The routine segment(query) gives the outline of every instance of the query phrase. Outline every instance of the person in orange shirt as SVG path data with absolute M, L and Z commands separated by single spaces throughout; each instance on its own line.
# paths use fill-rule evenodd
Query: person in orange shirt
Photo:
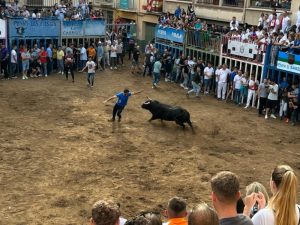
M 173 197 L 173 198 L 169 200 L 168 205 L 166 212 L 167 218 L 168 216 L 168 222 L 165 224 L 170 225 L 188 225 L 188 221 L 186 220 L 187 212 L 187 205 L 185 200 L 181 198 L 177 197 Z
M 90 45 L 90 46 L 87 50 L 88 54 L 88 58 L 91 57 L 94 62 L 96 58 L 96 51 L 94 47 L 92 46 L 94 45 Z

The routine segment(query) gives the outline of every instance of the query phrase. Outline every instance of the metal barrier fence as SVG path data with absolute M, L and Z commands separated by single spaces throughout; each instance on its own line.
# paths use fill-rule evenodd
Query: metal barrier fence
M 55 5 L 56 4 L 60 4 L 60 0 L 25 0 L 24 4 L 30 7 L 51 7 Z M 74 6 L 78 4 L 79 2 L 79 0 L 71 0 L 71 1 L 73 5 Z
M 221 35 L 219 33 L 215 33 L 207 31 L 189 30 L 188 29 L 186 36 L 186 46 L 192 47 L 206 51 L 207 51 L 219 54 L 220 52 L 221 39 Z

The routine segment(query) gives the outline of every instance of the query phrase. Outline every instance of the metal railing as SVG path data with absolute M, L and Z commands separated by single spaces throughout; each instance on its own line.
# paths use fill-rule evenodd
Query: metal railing
M 187 33 L 187 40 L 186 42 L 187 46 L 193 47 L 199 49 L 210 52 L 217 53 L 219 54 L 220 52 L 221 40 L 221 36 L 220 34 L 207 31 L 188 30 Z
M 268 9 L 275 8 L 285 9 L 289 10 L 291 7 L 291 2 L 285 1 L 287 2 L 282 1 L 280 4 L 279 1 L 267 0 L 251 0 L 250 3 L 251 7 L 264 8 L 270 8 Z
M 220 1 L 221 0 L 197 0 L 196 3 L 201 4 L 206 4 L 215 5 L 219 5 Z
M 106 6 L 114 7 L 114 0 L 94 0 L 94 5 L 97 6 L 105 5 Z
M 60 0 L 26 0 L 24 1 L 25 5 L 26 5 L 30 7 L 51 7 L 55 5 L 56 4 L 60 4 Z M 72 0 L 72 2 L 73 6 L 77 5 L 79 2 L 79 0 Z
M 117 7 L 118 9 L 131 10 L 136 10 L 137 7 L 136 6 L 137 1 L 135 0 L 117 0 Z
M 223 0 L 223 1 L 222 5 L 225 6 L 236 7 L 240 7 L 240 8 L 244 7 L 244 0 Z

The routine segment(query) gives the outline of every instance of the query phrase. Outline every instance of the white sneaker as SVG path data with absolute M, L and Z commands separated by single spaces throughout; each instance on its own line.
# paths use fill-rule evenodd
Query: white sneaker
M 28 79 L 27 75 L 26 77 L 25 75 L 25 79 Z
M 26 77 L 22 76 L 22 79 L 25 80 L 25 78 Z
M 118 67 L 114 67 L 115 71 L 117 68 Z
M 113 68 L 114 67 L 110 67 L 111 71 Z
M 47 77 L 47 74 L 45 74 L 45 77 Z
M 182 84 L 180 84 L 180 87 L 184 88 L 184 85 Z
M 265 115 L 265 119 L 268 119 L 268 115 Z
M 271 114 L 271 118 L 277 119 L 275 118 L 277 117 L 273 114 Z
M 63 72 L 60 74 L 64 75 L 64 72 Z
M 188 87 L 184 87 L 185 91 L 186 90 L 190 89 Z
M 244 108 L 247 109 L 249 106 L 246 105 Z

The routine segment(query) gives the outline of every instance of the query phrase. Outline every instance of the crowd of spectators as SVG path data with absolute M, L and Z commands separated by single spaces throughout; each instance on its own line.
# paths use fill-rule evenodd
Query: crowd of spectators
M 90 222 L 91 225 L 166 225 L 267 225 L 298 225 L 300 221 L 300 207 L 297 203 L 297 178 L 292 168 L 286 165 L 281 165 L 274 168 L 271 175 L 270 186 L 271 197 L 269 197 L 267 190 L 261 183 L 253 182 L 246 187 L 244 199 L 241 197 L 240 182 L 237 175 L 229 171 L 222 171 L 213 176 L 210 181 L 212 194 L 211 199 L 212 207 L 203 202 L 189 209 L 186 200 L 177 196 L 170 199 L 166 206 L 166 209 L 162 212 L 142 212 L 133 217 L 126 220 L 122 216 L 120 209 L 120 205 L 110 200 L 99 200 L 93 205 Z M 166 222 L 162 223 L 162 215 L 166 218 Z
M 214 68 L 210 62 L 206 62 L 201 59 L 197 59 L 190 56 L 180 55 L 175 58 L 173 53 L 166 48 L 162 55 L 150 42 L 146 47 L 145 51 L 144 68 L 143 76 L 147 74 L 153 77 L 153 88 L 157 88 L 159 81 L 162 76 L 168 82 L 178 83 L 186 92 L 187 98 L 194 92 L 197 98 L 200 98 L 202 92 L 204 96 L 214 94 L 217 99 L 221 101 L 232 102 L 241 107 L 242 106 L 246 109 L 250 107 L 258 107 L 258 116 L 264 115 L 267 120 L 270 117 L 276 119 L 277 115 L 287 123 L 292 122 L 292 125 L 295 125 L 298 117 L 299 87 L 299 79 L 292 80 L 285 77 L 281 77 L 278 84 L 278 78 L 266 79 L 260 84 L 260 75 L 251 74 L 244 68 L 241 69 L 236 67 L 228 68 L 226 64 Z
M 55 3 L 52 7 L 44 8 L 38 9 L 40 8 L 34 8 L 30 13 L 28 9 L 25 4 L 21 7 L 18 6 L 18 1 L 13 2 L 9 4 L 2 1 L 0 12 L 0 18 L 4 19 L 5 18 L 15 17 L 30 18 L 41 18 L 45 17 L 50 18 L 57 18 L 61 20 L 72 20 L 95 19 L 103 19 L 104 15 L 101 9 L 93 9 L 92 2 L 87 2 L 84 0 L 79 0 L 79 4 L 73 5 L 72 1 L 67 1 L 61 0 L 59 4 Z
M 247 24 L 242 25 L 234 16 L 228 25 L 229 26 L 218 26 L 214 24 L 207 24 L 206 21 L 196 17 L 192 4 L 189 4 L 187 11 L 178 6 L 173 14 L 167 12 L 166 14 L 159 16 L 159 24 L 163 27 L 170 27 L 176 29 L 182 29 L 187 31 L 191 30 L 198 31 L 208 31 L 212 33 L 217 33 L 223 36 L 222 41 L 224 45 L 223 53 L 227 53 L 227 43 L 228 39 L 257 44 L 259 53 L 257 57 L 263 57 L 262 53 L 266 51 L 266 45 L 271 43 L 284 50 L 289 51 L 295 54 L 300 54 L 300 42 L 299 38 L 300 28 L 300 6 L 296 16 L 296 23 L 292 25 L 291 16 L 286 10 L 282 13 L 277 12 L 275 7 L 270 14 L 265 13 L 261 13 L 261 15 L 256 26 L 251 26 Z M 195 31 L 195 40 L 193 41 L 193 45 L 200 46 L 199 38 L 199 34 Z M 255 59 L 261 62 L 261 59 Z

